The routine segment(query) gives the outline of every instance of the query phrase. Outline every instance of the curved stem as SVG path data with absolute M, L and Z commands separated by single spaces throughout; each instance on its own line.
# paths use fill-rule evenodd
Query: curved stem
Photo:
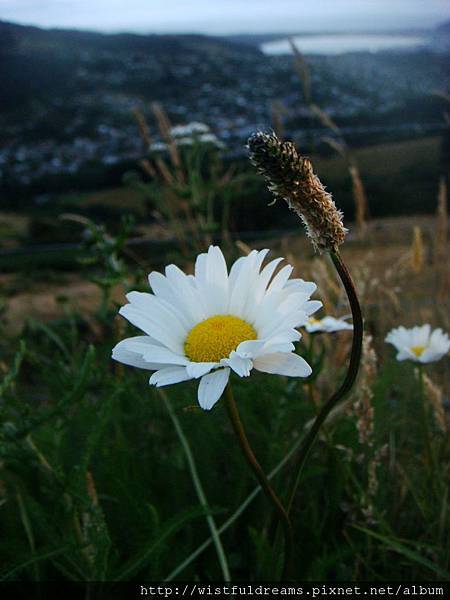
M 262 488 L 268 498 L 276 510 L 284 528 L 285 542 L 284 566 L 283 571 L 282 580 L 286 579 L 288 574 L 292 551 L 293 539 L 293 535 L 292 526 L 287 512 L 278 498 L 262 468 L 256 458 L 247 438 L 245 430 L 240 417 L 230 384 L 228 384 L 225 393 L 226 405 L 229 417 L 243 453 L 250 467 L 254 473 Z
M 340 387 L 328 400 L 324 405 L 317 416 L 308 434 L 305 438 L 299 450 L 299 456 L 297 466 L 297 472 L 289 497 L 287 508 L 287 512 L 289 516 L 301 477 L 304 465 L 313 444 L 322 425 L 335 405 L 350 391 L 356 379 L 359 367 L 361 357 L 363 334 L 363 322 L 362 313 L 358 298 L 354 284 L 349 272 L 337 250 L 330 253 L 331 258 L 345 289 L 349 302 L 352 314 L 353 322 L 353 339 L 350 360 L 346 376 Z

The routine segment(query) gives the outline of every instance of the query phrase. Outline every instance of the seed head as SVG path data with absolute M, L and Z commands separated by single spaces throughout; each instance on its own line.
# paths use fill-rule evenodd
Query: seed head
M 314 174 L 311 162 L 306 158 L 299 155 L 293 143 L 280 141 L 275 134 L 258 132 L 249 137 L 248 144 L 250 160 L 256 167 L 259 173 L 265 177 L 269 189 L 275 197 L 284 199 L 290 208 L 298 214 L 305 225 L 307 233 L 316 249 L 334 251 L 343 242 L 347 231 L 343 225 L 342 214 L 336 207 L 330 193 L 326 191 L 318 177 Z

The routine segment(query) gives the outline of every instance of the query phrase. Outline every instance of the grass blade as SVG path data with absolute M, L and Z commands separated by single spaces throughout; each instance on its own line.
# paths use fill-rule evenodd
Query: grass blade
M 450 579 L 450 573 L 419 554 L 419 553 L 407 547 L 395 539 L 385 537 L 372 531 L 357 525 L 353 525 L 354 528 L 378 540 L 400 554 L 419 564 L 424 567 L 429 569 L 446 580 Z
M 194 487 L 201 505 L 207 512 L 206 519 L 217 554 L 223 577 L 226 582 L 231 580 L 227 559 L 220 539 L 220 535 L 214 519 L 210 513 L 210 509 L 199 477 L 195 461 L 187 439 L 183 431 L 180 423 L 173 409 L 166 393 L 162 389 L 157 389 L 164 402 L 176 431 L 185 454 Z

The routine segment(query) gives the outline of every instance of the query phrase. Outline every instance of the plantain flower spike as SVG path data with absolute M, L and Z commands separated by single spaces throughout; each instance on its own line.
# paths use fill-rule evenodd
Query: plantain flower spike
M 315 173 L 309 159 L 299 155 L 293 143 L 280 141 L 274 133 L 257 132 L 248 139 L 248 147 L 250 160 L 267 181 L 269 189 L 275 197 L 284 199 L 290 208 L 297 213 L 305 225 L 307 234 L 316 250 L 335 252 L 343 242 L 347 231 L 343 224 L 343 214 L 336 207 L 331 195 L 325 188 Z

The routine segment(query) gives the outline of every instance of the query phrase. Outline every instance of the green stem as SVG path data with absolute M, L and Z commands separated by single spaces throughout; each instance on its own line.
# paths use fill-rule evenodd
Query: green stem
M 250 445 L 236 405 L 230 383 L 229 383 L 225 391 L 225 396 L 227 411 L 235 433 L 242 451 L 250 467 L 255 475 L 267 497 L 274 507 L 283 525 L 285 540 L 285 544 L 284 565 L 283 569 L 282 580 L 286 580 L 288 575 L 292 552 L 293 540 L 293 534 L 291 522 L 287 513 L 273 489 L 268 479 L 256 458 L 254 453 Z
M 360 362 L 362 349 L 363 329 L 363 321 L 361 308 L 353 281 L 347 268 L 341 258 L 339 253 L 336 249 L 335 251 L 330 252 L 330 256 L 341 280 L 346 292 L 352 313 L 353 321 L 353 339 L 350 360 L 346 376 L 340 387 L 328 400 L 324 405 L 317 416 L 310 431 L 304 440 L 299 450 L 297 462 L 297 472 L 291 490 L 287 507 L 287 512 L 289 515 L 299 485 L 304 465 L 321 427 L 336 404 L 348 394 L 356 379 Z
M 162 389 L 157 389 L 164 402 L 176 431 L 184 451 L 186 457 L 194 487 L 201 505 L 207 512 L 206 518 L 216 550 L 224 581 L 229 582 L 231 579 L 227 559 L 220 539 L 220 535 L 213 517 L 209 514 L 210 510 L 200 479 L 198 473 L 194 458 L 187 439 L 183 431 L 180 423 L 174 411 L 167 395 Z
M 238 507 L 234 512 L 218 529 L 218 533 L 221 534 L 232 526 L 257 496 L 261 491 L 262 488 L 258 485 L 246 498 Z M 165 578 L 164 581 L 170 582 L 176 577 L 188 566 L 206 549 L 214 542 L 211 536 L 200 545 Z M 292 446 L 277 465 L 268 473 L 267 478 L 271 480 L 288 464 L 301 445 L 302 441 L 300 438 Z M 340 406 L 331 413 L 329 420 L 339 417 L 340 412 Z M 312 425 L 312 420 L 306 424 L 305 429 L 309 429 Z

